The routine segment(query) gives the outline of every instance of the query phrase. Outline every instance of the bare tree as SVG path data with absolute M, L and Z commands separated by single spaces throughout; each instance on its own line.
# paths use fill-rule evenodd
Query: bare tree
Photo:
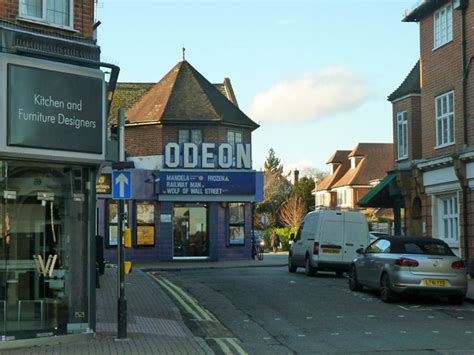
M 283 224 L 289 228 L 294 227 L 298 228 L 304 218 L 306 213 L 306 209 L 304 204 L 298 196 L 292 195 L 284 202 L 280 209 L 280 219 Z

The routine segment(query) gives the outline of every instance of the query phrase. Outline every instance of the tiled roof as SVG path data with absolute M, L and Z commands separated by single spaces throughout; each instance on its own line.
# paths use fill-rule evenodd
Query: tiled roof
M 352 151 L 344 150 L 338 150 L 328 160 L 327 164 L 339 164 L 334 171 L 333 174 L 326 177 L 318 183 L 314 191 L 318 192 L 321 191 L 329 190 L 332 188 L 333 184 L 337 182 L 347 171 L 350 167 L 350 162 L 348 159 L 348 155 Z
M 186 61 L 181 61 L 173 68 L 137 102 L 128 110 L 126 115 L 128 120 L 133 123 L 154 122 L 220 122 L 255 129 L 259 126 L 246 115 Z
M 392 101 L 410 94 L 418 94 L 421 92 L 420 85 L 420 61 L 418 61 L 402 83 L 393 93 L 388 96 L 388 101 Z
M 364 186 L 368 186 L 371 180 L 382 179 L 385 177 L 387 171 L 393 170 L 393 143 L 359 143 L 349 155 L 349 157 L 362 157 L 355 169 L 349 169 L 343 177 L 332 186 L 332 188 L 357 185 Z
M 117 112 L 119 108 L 123 108 L 127 110 L 131 107 L 147 92 L 156 84 L 152 83 L 117 83 L 110 111 L 109 122 L 114 125 L 117 121 Z
M 326 163 L 326 164 L 337 163 L 345 163 L 347 162 L 347 158 L 351 151 L 347 150 L 337 150 L 328 160 Z

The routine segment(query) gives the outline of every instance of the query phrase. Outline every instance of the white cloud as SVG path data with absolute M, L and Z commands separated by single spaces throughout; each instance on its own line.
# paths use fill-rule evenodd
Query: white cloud
M 332 66 L 323 69 L 318 72 L 305 74 L 295 79 L 280 81 L 268 90 L 256 96 L 250 106 L 249 115 L 252 119 L 258 122 L 302 122 L 309 121 L 357 108 L 368 98 L 368 88 L 364 80 L 344 66 Z

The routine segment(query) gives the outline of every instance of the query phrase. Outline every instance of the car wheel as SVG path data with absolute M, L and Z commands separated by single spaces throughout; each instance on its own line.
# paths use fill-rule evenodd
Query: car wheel
M 349 287 L 351 291 L 361 291 L 363 288 L 363 286 L 358 282 L 356 272 L 355 266 L 352 266 L 349 273 Z
M 290 254 L 288 258 L 288 271 L 291 273 L 295 273 L 297 269 L 297 267 L 293 264 L 292 255 Z
M 382 276 L 381 280 L 380 293 L 381 298 L 383 302 L 388 303 L 394 302 L 396 300 L 396 296 L 395 292 L 391 289 L 389 276 L 385 272 Z
M 313 266 L 311 265 L 310 258 L 308 257 L 306 258 L 305 267 L 305 274 L 308 276 L 313 276 L 315 274 L 315 270 Z
M 458 305 L 462 304 L 465 300 L 465 295 L 453 295 L 448 297 L 448 301 L 449 303 L 454 305 Z

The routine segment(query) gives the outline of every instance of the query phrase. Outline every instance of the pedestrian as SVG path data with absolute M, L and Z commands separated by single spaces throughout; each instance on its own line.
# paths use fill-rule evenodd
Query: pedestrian
M 276 253 L 280 244 L 280 240 L 278 234 L 275 232 L 274 231 L 271 238 L 272 242 L 272 246 L 274 253 Z

